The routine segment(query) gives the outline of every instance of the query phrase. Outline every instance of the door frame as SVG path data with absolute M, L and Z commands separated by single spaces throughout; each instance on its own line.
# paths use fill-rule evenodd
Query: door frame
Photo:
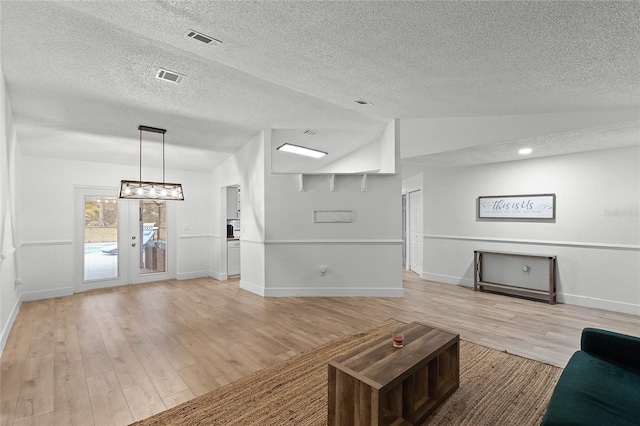
M 228 206 L 227 192 L 228 188 L 235 188 L 241 190 L 241 185 L 239 184 L 228 184 L 221 187 L 221 200 L 220 204 L 221 210 L 221 245 L 220 268 L 221 273 L 219 279 L 223 281 L 229 279 L 228 268 L 228 251 L 227 228 L 227 210 Z M 241 216 L 237 219 L 241 221 L 241 230 L 242 228 L 242 223 L 241 219 L 242 215 L 242 206 L 240 215 Z M 242 274 L 242 261 L 240 267 L 240 277 Z M 242 199 L 239 200 L 241 207 L 242 205 Z M 240 235 L 240 240 L 243 238 Z
M 408 250 L 407 237 L 409 232 L 408 217 L 409 219 L 408 206 L 408 192 L 404 192 L 402 195 L 402 262 L 402 267 L 407 270 L 410 269 L 408 264 L 409 254 Z
M 424 205 L 423 194 L 421 189 L 420 189 L 407 192 L 408 209 L 408 238 L 409 242 L 408 246 L 407 265 L 407 269 L 422 275 L 424 267 L 423 263 L 424 259 L 423 219 L 424 215 L 423 211 Z M 419 192 L 420 196 L 419 206 L 420 204 L 420 213 L 413 223 L 420 223 L 420 236 L 421 256 L 415 256 L 420 262 L 414 262 L 414 253 L 411 248 L 412 244 L 412 214 L 413 208 L 411 198 L 411 194 L 414 194 Z M 414 263 L 420 271 L 418 271 L 411 267 Z
M 74 262 L 74 277 L 73 286 L 74 292 L 79 292 L 103 288 L 157 281 L 175 278 L 176 274 L 177 233 L 176 226 L 176 210 L 175 203 L 167 203 L 167 257 L 166 272 L 144 274 L 134 273 L 133 265 L 139 264 L 139 259 L 132 264 L 133 255 L 129 249 L 131 226 L 135 221 L 131 214 L 134 209 L 132 203 L 140 200 L 119 200 L 118 225 L 118 277 L 113 279 L 105 279 L 89 281 L 84 281 L 84 213 L 84 207 L 85 197 L 90 196 L 118 197 L 118 188 L 114 187 L 74 185 L 74 246 L 73 250 Z M 127 244 L 126 254 L 121 256 L 122 249 Z M 139 243 L 139 236 L 135 239 Z M 132 252 L 139 252 L 137 249 Z

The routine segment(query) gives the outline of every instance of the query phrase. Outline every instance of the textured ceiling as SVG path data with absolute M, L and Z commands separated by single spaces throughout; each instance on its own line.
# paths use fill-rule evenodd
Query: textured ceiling
M 634 121 L 611 125 L 561 132 L 534 137 L 496 143 L 416 157 L 407 158 L 403 160 L 403 172 L 407 175 L 418 173 L 426 166 L 433 169 L 444 168 L 474 166 L 484 164 L 545 157 L 556 155 L 576 154 L 575 153 L 625 147 L 639 144 L 640 126 L 639 121 Z M 525 147 L 530 148 L 534 151 L 528 155 L 519 155 L 518 150 Z
M 136 164 L 138 124 L 167 128 L 167 143 L 175 147 L 167 166 L 209 170 L 263 129 L 327 129 L 345 134 L 361 133 L 365 136 L 351 140 L 324 141 L 325 149 L 348 152 L 378 136 L 388 121 L 395 118 L 461 117 L 635 109 L 640 108 L 640 2 L 511 1 L 507 2 L 329 2 L 77 1 L 1 1 L 1 60 L 23 153 Z M 179 86 L 153 78 L 159 66 L 187 75 Z M 207 46 L 185 36 L 190 28 L 224 41 L 221 46 Z M 543 144 L 550 155 L 568 143 L 566 135 L 550 136 L 541 129 L 540 137 L 561 142 Z M 608 148 L 606 139 L 593 137 L 588 149 Z M 417 155 L 412 162 L 428 164 L 436 159 Z M 363 107 L 351 102 L 358 98 L 373 103 Z M 578 137 L 571 149 L 581 149 Z M 599 135 L 607 129 L 592 129 Z

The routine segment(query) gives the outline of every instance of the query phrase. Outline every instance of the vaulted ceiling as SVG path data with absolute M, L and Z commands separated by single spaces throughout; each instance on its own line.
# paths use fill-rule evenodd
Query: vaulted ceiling
M 1 60 L 22 153 L 137 165 L 138 124 L 166 128 L 170 167 L 211 170 L 264 128 L 313 130 L 349 135 L 356 131 L 362 138 L 325 140 L 321 149 L 341 156 L 379 135 L 390 120 L 445 119 L 477 117 L 524 116 L 606 111 L 612 118 L 598 125 L 552 131 L 543 126 L 524 137 L 501 138 L 433 152 L 429 145 L 443 142 L 413 136 L 401 142 L 407 165 L 441 164 L 460 165 L 494 161 L 506 145 L 528 139 L 548 155 L 574 150 L 606 148 L 616 136 L 625 145 L 638 144 L 638 114 L 640 107 L 640 2 L 516 1 L 495 2 L 439 1 L 322 2 L 146 1 L 1 1 Z M 155 78 L 159 67 L 185 75 L 179 85 Z M 219 40 L 221 44 L 208 45 L 187 36 L 192 29 Z M 370 105 L 358 105 L 354 100 L 366 100 Z

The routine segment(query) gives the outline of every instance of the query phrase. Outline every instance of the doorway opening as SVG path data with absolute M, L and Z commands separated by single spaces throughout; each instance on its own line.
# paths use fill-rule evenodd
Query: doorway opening
M 225 213 L 226 233 L 227 277 L 238 276 L 241 274 L 241 244 L 240 240 L 241 232 L 241 193 L 239 185 L 225 187 L 224 193 L 226 200 L 226 215 Z

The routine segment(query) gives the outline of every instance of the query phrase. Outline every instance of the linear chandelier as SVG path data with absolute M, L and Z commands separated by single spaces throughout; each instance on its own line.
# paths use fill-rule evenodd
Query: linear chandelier
M 140 172 L 138 181 L 130 180 L 121 180 L 119 194 L 119 198 L 126 199 L 143 199 L 166 200 L 173 200 L 184 201 L 184 196 L 181 183 L 169 183 L 165 182 L 165 136 L 166 130 L 157 128 L 140 125 L 138 128 L 140 133 L 140 160 L 139 164 Z M 162 166 L 163 176 L 162 182 L 142 181 L 142 132 L 144 131 L 162 134 L 162 154 L 163 162 Z

